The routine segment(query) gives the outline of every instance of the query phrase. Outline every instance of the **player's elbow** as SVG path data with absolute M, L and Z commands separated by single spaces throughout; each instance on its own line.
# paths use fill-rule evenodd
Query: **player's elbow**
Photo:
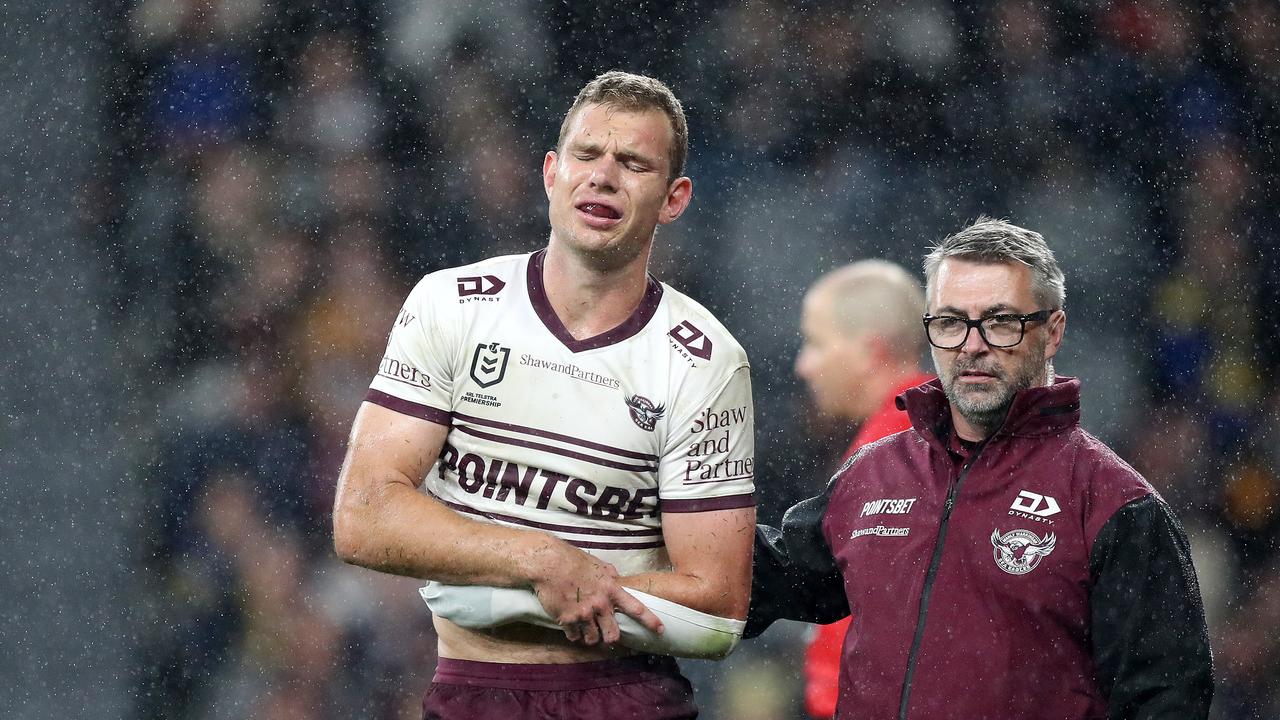
M 359 565 L 363 552 L 362 534 L 359 529 L 359 523 L 353 516 L 353 512 L 336 506 L 333 517 L 333 541 L 335 554 L 345 562 Z
M 370 518 L 370 508 L 362 508 L 341 498 L 335 504 L 333 516 L 333 544 L 336 555 L 342 560 L 348 563 L 368 567 L 374 562 L 372 555 L 376 545 L 376 523 Z
M 721 604 L 723 608 L 723 617 L 739 620 L 746 620 L 749 610 L 750 592 L 749 587 L 744 591 L 739 591 L 727 592 Z
M 716 586 L 718 604 L 723 616 L 738 620 L 745 620 L 748 614 L 750 604 L 751 584 L 751 569 L 749 563 L 733 572 L 727 572 L 717 577 L 718 582 Z

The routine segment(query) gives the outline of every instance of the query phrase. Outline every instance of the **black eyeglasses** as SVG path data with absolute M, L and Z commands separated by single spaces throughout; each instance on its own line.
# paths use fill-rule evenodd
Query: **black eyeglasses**
M 1016 346 L 1023 340 L 1027 323 L 1047 320 L 1055 310 L 1041 310 L 1028 314 L 999 314 L 977 319 L 973 319 L 943 315 L 936 316 L 926 314 L 923 318 L 923 322 L 929 342 L 938 349 L 955 349 L 964 345 L 972 329 L 977 328 L 984 342 L 993 347 L 1004 348 Z

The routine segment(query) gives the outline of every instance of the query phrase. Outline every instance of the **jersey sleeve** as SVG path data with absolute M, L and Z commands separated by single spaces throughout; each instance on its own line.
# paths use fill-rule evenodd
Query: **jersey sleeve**
M 453 384 L 448 336 L 441 332 L 440 309 L 448 306 L 434 298 L 432 276 L 421 281 L 408 296 L 391 329 L 387 346 L 365 400 L 404 414 L 445 425 L 450 425 Z
M 700 402 L 682 407 L 684 413 L 673 417 L 672 433 L 668 438 L 659 467 L 659 495 L 663 512 L 695 512 L 750 507 L 754 507 L 754 426 L 749 367 L 744 364 L 730 373 L 729 377 Z

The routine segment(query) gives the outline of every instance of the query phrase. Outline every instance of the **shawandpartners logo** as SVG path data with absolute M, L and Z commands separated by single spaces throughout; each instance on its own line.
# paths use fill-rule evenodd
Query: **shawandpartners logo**
M 574 379 L 612 389 L 616 389 L 621 385 L 617 379 L 587 370 L 573 363 L 548 361 L 526 353 L 520 356 L 519 365 L 547 370 L 563 374 Z
M 867 535 L 883 537 L 905 537 L 909 535 L 910 528 L 900 527 L 887 527 L 883 525 L 877 525 L 877 526 L 856 530 L 851 533 L 850 539 L 854 539 Z

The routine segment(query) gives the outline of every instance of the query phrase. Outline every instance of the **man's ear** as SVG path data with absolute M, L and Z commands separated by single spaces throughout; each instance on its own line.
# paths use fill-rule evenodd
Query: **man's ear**
M 692 180 L 687 177 L 681 177 L 672 181 L 669 186 L 666 198 L 659 217 L 659 224 L 667 224 L 673 222 L 683 213 L 690 203 L 692 195 Z
M 544 164 L 542 173 L 543 178 L 544 189 L 549 199 L 558 169 L 558 157 L 556 151 L 548 151 L 544 158 Z
M 1065 333 L 1066 319 L 1066 315 L 1065 310 L 1061 310 L 1052 314 L 1048 321 L 1049 329 L 1049 336 L 1046 344 L 1045 355 L 1046 360 L 1051 360 L 1056 354 L 1062 342 Z

